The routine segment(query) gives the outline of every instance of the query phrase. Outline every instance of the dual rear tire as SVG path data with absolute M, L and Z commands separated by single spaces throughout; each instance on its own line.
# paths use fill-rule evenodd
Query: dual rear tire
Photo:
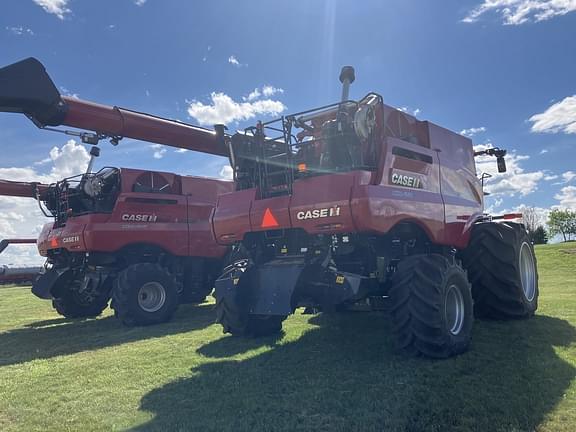
M 503 223 L 481 223 L 474 226 L 469 246 L 462 254 L 463 262 L 468 270 L 469 278 L 472 284 L 472 291 L 475 303 L 475 315 L 482 318 L 503 319 L 516 319 L 527 318 L 535 314 L 538 304 L 538 275 L 536 261 L 533 246 L 523 225 L 505 222 Z
M 478 317 L 497 319 L 515 319 L 528 318 L 535 313 L 538 303 L 538 277 L 535 254 L 527 233 L 523 225 L 512 223 L 487 223 L 478 223 L 473 228 L 469 245 L 461 254 L 462 262 L 454 258 L 450 259 L 438 254 L 417 255 L 406 258 L 399 263 L 390 287 L 391 315 L 394 334 L 401 350 L 409 354 L 440 358 L 444 358 L 463 353 L 469 346 L 474 315 Z

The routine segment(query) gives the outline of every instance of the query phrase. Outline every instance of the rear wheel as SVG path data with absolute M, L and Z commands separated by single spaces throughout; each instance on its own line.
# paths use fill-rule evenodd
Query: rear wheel
M 213 291 L 213 279 L 208 272 L 205 266 L 197 266 L 187 270 L 184 274 L 183 285 L 183 289 L 181 297 L 181 303 L 203 303 L 208 295 Z
M 400 262 L 393 277 L 389 294 L 390 298 L 393 329 L 400 349 L 411 355 L 424 355 L 436 358 L 445 358 L 459 354 L 467 350 L 470 342 L 473 319 L 473 306 L 470 286 L 465 272 L 456 261 L 437 254 L 411 256 Z
M 117 317 L 121 319 L 124 324 L 130 326 L 156 324 L 169 321 L 177 309 L 179 302 L 179 295 L 176 284 L 172 276 L 164 269 L 157 264 L 147 263 L 133 264 L 121 272 L 115 281 L 112 296 L 112 302 L 111 306 L 114 310 Z
M 82 291 L 82 285 L 85 278 L 75 278 L 68 282 L 66 286 L 54 291 L 58 293 L 52 301 L 53 308 L 61 315 L 67 318 L 82 318 L 95 317 L 101 314 L 108 304 L 110 294 L 108 289 L 100 289 L 96 292 L 86 289 Z
M 463 252 L 462 257 L 470 278 L 475 305 L 476 316 L 497 319 L 525 318 L 532 316 L 537 309 L 539 292 L 536 259 L 531 242 L 523 224 L 508 223 L 481 223 L 474 226 L 469 246 Z

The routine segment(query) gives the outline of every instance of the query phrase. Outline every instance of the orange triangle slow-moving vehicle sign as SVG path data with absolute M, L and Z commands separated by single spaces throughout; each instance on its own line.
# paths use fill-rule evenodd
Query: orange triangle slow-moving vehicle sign
M 264 214 L 261 225 L 262 228 L 270 228 L 277 227 L 280 225 L 279 224 L 269 208 L 267 208 Z

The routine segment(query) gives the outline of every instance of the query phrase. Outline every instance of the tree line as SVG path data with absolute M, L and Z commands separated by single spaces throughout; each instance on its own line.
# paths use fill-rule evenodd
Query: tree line
M 576 211 L 569 210 L 553 209 L 550 213 L 546 222 L 547 228 L 542 221 L 541 217 L 538 213 L 535 207 L 528 207 L 523 210 L 523 220 L 533 244 L 544 244 L 548 242 L 548 239 L 557 235 L 561 236 L 564 241 L 569 241 L 576 237 Z

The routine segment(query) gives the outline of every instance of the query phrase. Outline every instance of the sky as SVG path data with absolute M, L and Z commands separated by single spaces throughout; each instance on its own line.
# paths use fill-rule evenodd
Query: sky
M 222 121 L 232 130 L 281 115 L 336 102 L 340 95 L 339 70 L 345 64 L 356 68 L 356 79 L 351 88 L 351 98 L 359 99 L 371 90 L 382 95 L 387 104 L 471 137 L 478 149 L 493 146 L 508 149 L 508 173 L 498 176 L 494 159 L 478 159 L 478 171 L 494 174 L 487 184 L 487 210 L 496 214 L 534 205 L 544 221 L 550 207 L 576 208 L 576 0 L 365 0 L 358 2 L 331 0 L 255 1 L 117 0 L 2 0 L 0 19 L 0 67 L 31 56 L 41 60 L 63 95 L 134 109 L 209 127 Z M 0 179 L 53 181 L 84 171 L 89 159 L 86 148 L 67 136 L 38 129 L 22 115 L 0 113 Z M 102 154 L 94 167 L 112 166 L 151 169 L 211 177 L 230 177 L 227 159 L 124 139 L 117 148 L 102 142 Z M 0 237 L 36 236 L 45 221 L 33 199 L 0 197 Z M 40 262 L 34 246 L 14 246 L 0 256 L 0 264 L 22 265 Z

